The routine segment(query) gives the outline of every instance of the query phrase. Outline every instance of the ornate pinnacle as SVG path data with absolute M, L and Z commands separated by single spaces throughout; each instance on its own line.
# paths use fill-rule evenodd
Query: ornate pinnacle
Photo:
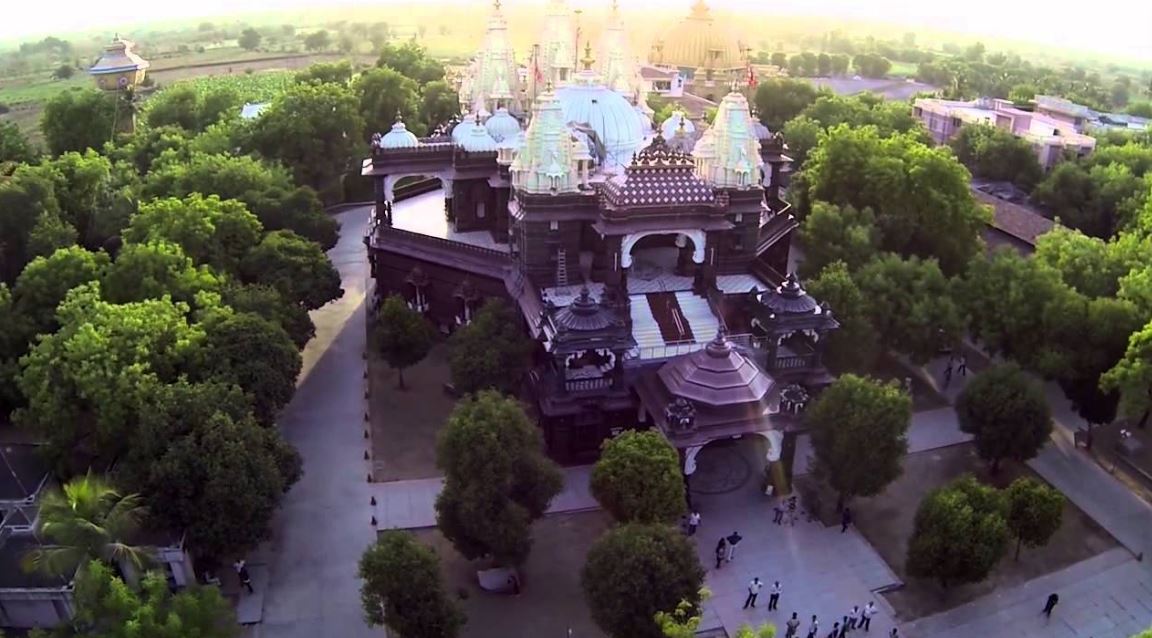
M 403 123 L 403 118 L 402 113 L 400 109 L 397 109 L 395 121 L 397 123 Z
M 584 70 L 591 70 L 592 66 L 595 61 L 593 57 L 592 59 L 592 54 L 590 42 L 586 42 L 585 46 L 584 57 L 581 61 L 584 66 Z
M 499 11 L 501 8 L 501 1 L 499 0 L 494 0 L 494 4 L 493 6 L 495 11 Z

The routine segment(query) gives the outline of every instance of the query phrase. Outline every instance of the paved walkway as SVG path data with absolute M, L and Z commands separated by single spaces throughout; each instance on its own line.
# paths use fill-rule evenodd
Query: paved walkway
M 304 461 L 304 476 L 286 496 L 274 522 L 274 538 L 249 562 L 268 564 L 270 582 L 265 599 L 262 624 L 255 627 L 252 634 L 269 638 L 359 638 L 385 635 L 364 625 L 360 605 L 357 563 L 365 548 L 374 541 L 375 533 L 369 522 L 370 493 L 363 456 L 364 365 L 362 354 L 365 344 L 364 301 L 368 264 L 362 239 L 367 224 L 368 210 L 360 207 L 340 214 L 341 239 L 329 255 L 343 276 L 344 297 L 312 313 L 318 334 L 304 350 L 304 366 L 295 396 L 282 415 L 279 424 L 286 438 L 300 451 Z
M 377 503 L 373 510 L 379 529 L 415 529 L 436 527 L 434 503 L 443 485 L 443 478 L 426 479 L 395 481 L 371 484 L 370 490 Z M 591 465 L 564 468 L 565 480 L 564 489 L 551 503 L 547 513 L 573 512 L 599 509 L 599 505 L 591 494 L 590 483 Z

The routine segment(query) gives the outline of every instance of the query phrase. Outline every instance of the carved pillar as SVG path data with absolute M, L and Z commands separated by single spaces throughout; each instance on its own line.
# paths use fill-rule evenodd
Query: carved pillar
M 454 179 L 443 176 L 438 176 L 441 182 L 444 195 L 444 207 L 446 220 L 450 222 L 455 222 L 454 197 Z

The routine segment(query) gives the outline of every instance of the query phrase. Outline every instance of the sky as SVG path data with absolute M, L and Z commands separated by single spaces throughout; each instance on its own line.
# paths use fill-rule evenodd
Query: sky
M 712 8 L 736 11 L 749 10 L 762 14 L 821 17 L 891 23 L 976 36 L 1022 40 L 1152 62 L 1152 2 L 1145 0 L 1099 5 L 1098 9 L 1082 0 L 920 0 L 744 0 L 708 0 Z M 45 2 L 6 0 L 0 25 L 0 39 L 119 26 L 153 20 L 212 18 L 236 14 L 239 6 L 249 13 L 333 6 L 369 5 L 387 8 L 389 0 L 207 0 L 188 2 L 176 0 L 49 0 Z M 622 8 L 684 13 L 692 0 L 619 0 Z M 487 2 L 454 0 L 479 16 L 485 11 Z M 590 9 L 608 6 L 610 0 L 571 0 L 572 4 Z M 544 4 L 544 0 L 505 0 L 509 5 Z

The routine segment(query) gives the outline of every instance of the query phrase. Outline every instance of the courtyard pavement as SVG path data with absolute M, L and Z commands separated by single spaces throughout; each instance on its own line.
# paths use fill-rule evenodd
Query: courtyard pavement
M 338 244 L 328 253 L 343 278 L 344 297 L 312 313 L 318 334 L 304 350 L 304 365 L 295 396 L 280 418 L 281 431 L 302 455 L 304 475 L 286 496 L 273 522 L 274 538 L 249 561 L 268 563 L 269 581 L 261 624 L 254 627 L 251 635 L 269 638 L 359 638 L 385 635 L 383 629 L 371 629 L 363 622 L 356 565 L 362 553 L 376 538 L 370 523 L 370 487 L 366 480 L 367 462 L 362 460 L 366 444 L 363 438 L 365 317 L 364 307 L 368 262 L 362 240 L 368 222 L 368 208 L 356 208 L 338 215 L 342 233 Z

